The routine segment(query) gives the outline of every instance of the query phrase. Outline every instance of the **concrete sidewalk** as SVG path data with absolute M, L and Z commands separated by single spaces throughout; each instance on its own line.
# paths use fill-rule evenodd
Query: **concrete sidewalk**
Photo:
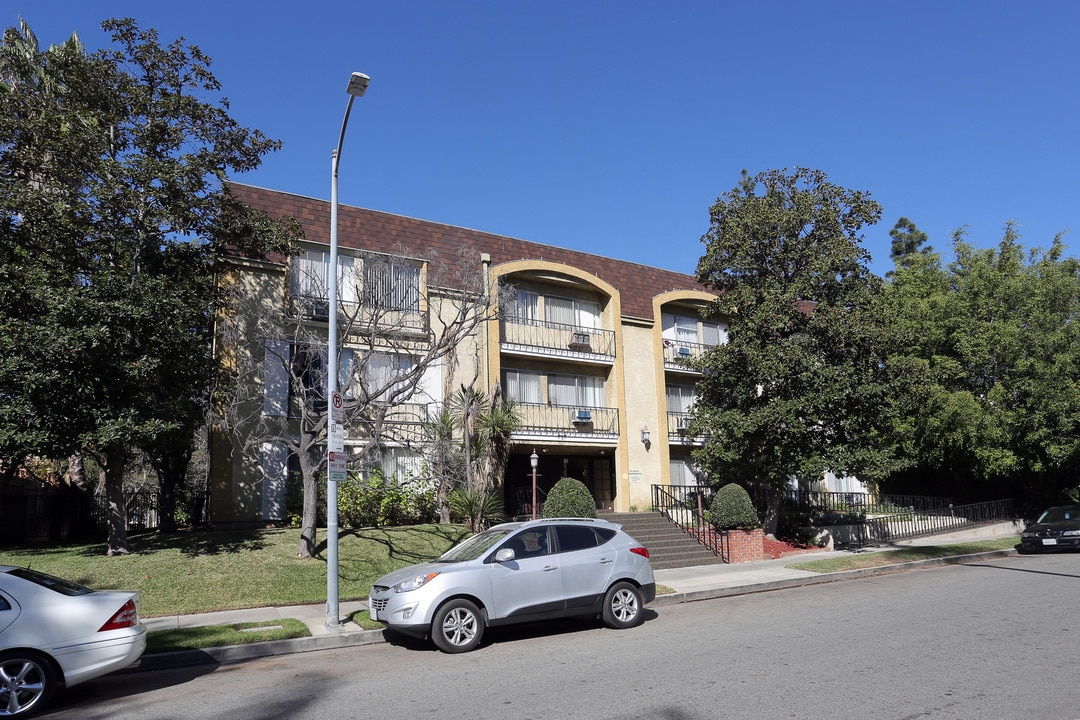
M 1022 525 L 1009 522 L 943 535 L 931 536 L 884 546 L 853 550 L 823 551 L 758 562 L 733 565 L 711 565 L 655 571 L 656 583 L 673 591 L 658 596 L 648 607 L 652 608 L 679 603 L 866 577 L 920 567 L 971 562 L 1014 554 L 1012 549 L 825 574 L 789 568 L 792 563 L 921 545 L 938 545 L 1019 535 Z M 365 630 L 350 621 L 332 629 L 327 626 L 325 604 L 313 605 L 269 607 L 142 619 L 149 631 L 248 622 L 264 622 L 292 618 L 304 622 L 312 633 L 310 637 L 199 650 L 145 655 L 132 669 L 149 670 L 209 663 L 223 663 L 259 657 L 384 642 L 384 630 Z M 347 601 L 339 603 L 339 617 L 346 618 L 366 607 L 366 601 Z

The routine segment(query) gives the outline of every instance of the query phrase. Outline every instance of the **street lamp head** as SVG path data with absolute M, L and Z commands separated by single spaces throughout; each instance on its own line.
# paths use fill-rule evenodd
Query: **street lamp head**
M 370 81 L 369 76 L 363 73 L 355 72 L 351 74 L 347 89 L 347 93 L 356 97 L 362 97 L 365 93 Z
M 530 457 L 530 464 L 533 470 L 537 469 L 539 458 L 535 450 L 534 450 Z

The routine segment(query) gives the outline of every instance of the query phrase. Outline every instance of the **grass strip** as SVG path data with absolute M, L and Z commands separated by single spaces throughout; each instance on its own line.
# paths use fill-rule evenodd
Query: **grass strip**
M 308 559 L 297 558 L 300 529 L 261 529 L 244 531 L 185 531 L 170 535 L 144 534 L 131 536 L 131 554 L 106 558 L 104 543 L 37 546 L 0 549 L 0 564 L 28 567 L 97 589 L 137 590 L 141 592 L 141 613 L 145 618 L 256 607 L 320 604 L 326 601 L 326 546 L 321 529 L 315 557 Z M 365 599 L 375 578 L 407 565 L 433 559 L 469 534 L 457 525 L 424 525 L 420 526 L 348 529 L 339 534 L 339 600 Z
M 1019 537 L 1012 537 L 962 543 L 909 547 L 900 549 L 865 553 L 855 553 L 848 555 L 788 564 L 788 568 L 824 573 L 838 572 L 884 566 L 893 564 L 957 556 L 1013 548 L 1019 543 Z
M 299 620 L 288 618 L 278 620 L 162 630 L 148 632 L 146 653 L 159 653 L 183 650 L 202 649 L 311 636 L 307 626 Z

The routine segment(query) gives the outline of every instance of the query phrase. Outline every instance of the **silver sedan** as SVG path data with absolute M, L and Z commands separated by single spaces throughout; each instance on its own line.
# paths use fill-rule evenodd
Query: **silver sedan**
M 500 524 L 467 539 L 432 562 L 410 566 L 384 576 L 374 583 L 369 598 L 369 617 L 386 625 L 390 630 L 430 639 L 442 650 L 451 654 L 471 650 L 479 644 L 486 627 L 572 616 L 597 616 L 612 628 L 632 628 L 643 620 L 643 605 L 655 598 L 655 583 L 648 550 L 612 522 L 594 519 L 548 519 L 519 523 Z
M 95 591 L 77 584 L 25 568 L 0 565 L 0 717 L 23 717 L 44 707 L 59 685 L 71 686 L 131 665 L 142 655 L 146 644 L 145 628 L 139 620 L 139 593 L 123 591 Z

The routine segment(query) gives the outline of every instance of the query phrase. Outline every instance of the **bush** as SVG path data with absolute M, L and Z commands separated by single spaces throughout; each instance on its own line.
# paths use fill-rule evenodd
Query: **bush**
M 378 473 L 373 473 L 367 482 L 355 477 L 338 484 L 338 503 L 339 521 L 342 526 L 351 528 L 408 525 L 430 522 L 434 515 L 435 500 L 433 491 L 412 485 L 400 485 L 394 480 L 387 480 Z
M 573 517 L 584 517 L 593 518 L 597 517 L 595 502 L 588 488 L 580 481 L 573 478 L 561 478 L 552 488 L 544 502 L 542 516 L 546 518 Z
M 750 529 L 760 527 L 760 519 L 747 491 L 741 486 L 733 482 L 720 488 L 713 497 L 707 517 L 710 522 L 719 529 Z
M 504 505 L 501 495 L 496 492 L 486 492 L 480 489 L 465 487 L 459 487 L 451 491 L 448 498 L 448 503 L 452 521 L 463 523 L 472 531 L 477 531 L 494 523 L 501 522 L 504 517 Z

